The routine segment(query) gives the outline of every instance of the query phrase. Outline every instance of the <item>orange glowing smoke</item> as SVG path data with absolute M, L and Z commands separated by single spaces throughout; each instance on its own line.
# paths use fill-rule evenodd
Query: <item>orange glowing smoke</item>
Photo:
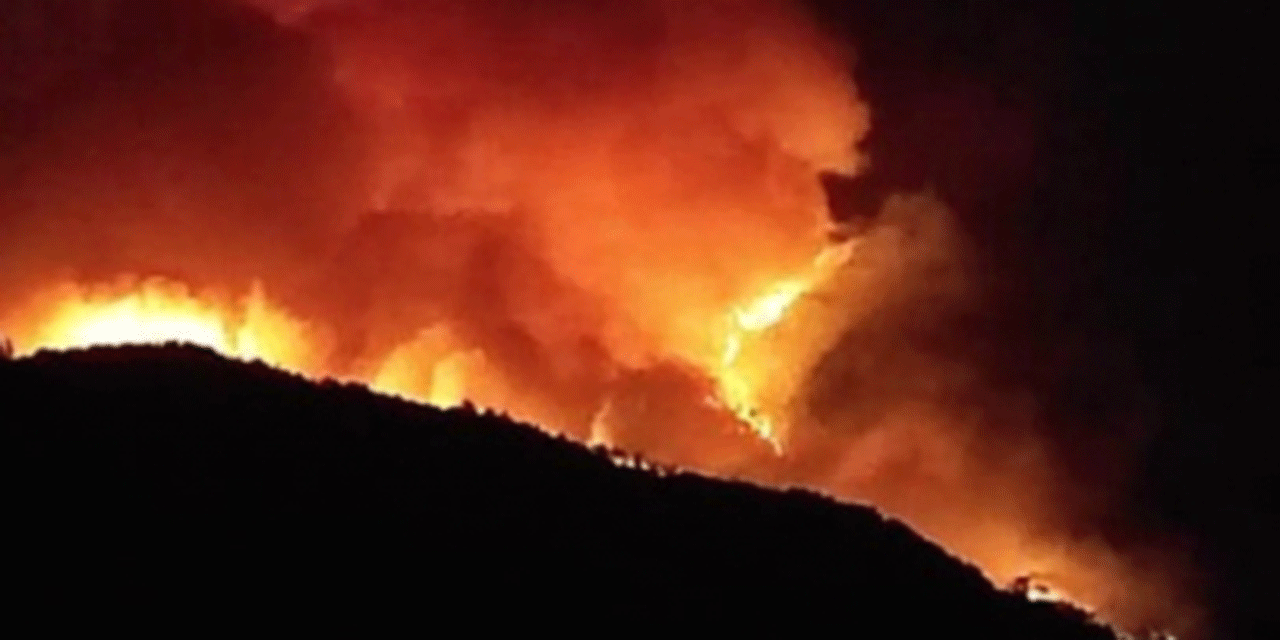
M 1055 542 L 1035 540 L 1027 524 L 1056 509 L 1040 491 L 1048 464 L 1032 446 L 1005 457 L 975 446 L 982 421 L 1031 426 L 1035 412 L 984 386 L 979 366 L 933 355 L 916 340 L 970 300 L 969 274 L 955 266 L 945 207 L 925 197 L 892 200 L 866 235 L 832 246 L 824 173 L 855 174 L 870 115 L 851 81 L 849 52 L 827 38 L 798 4 L 786 0 L 583 2 L 473 1 L 251 0 L 275 16 L 236 13 L 217 0 L 170 2 L 112 0 L 102 10 L 134 13 L 80 26 L 96 36 L 72 39 L 54 16 L 33 60 L 64 49 L 80 57 L 32 70 L 45 73 L 13 96 L 34 95 L 18 145 L 0 148 L 22 171 L 0 171 L 0 324 L 22 351 L 179 340 L 311 375 L 363 381 L 375 389 L 446 407 L 470 400 L 564 434 L 635 450 L 655 460 L 775 484 L 803 484 L 850 499 L 870 499 L 980 564 L 1000 582 L 1040 568 L 1071 577 L 1106 601 L 1115 571 L 1087 566 Z M 977 395 L 998 411 L 975 410 L 957 401 Z

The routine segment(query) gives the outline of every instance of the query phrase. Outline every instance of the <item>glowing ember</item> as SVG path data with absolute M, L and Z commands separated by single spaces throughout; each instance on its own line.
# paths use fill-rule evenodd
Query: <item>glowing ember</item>
M 1032 602 L 1057 603 L 1073 603 L 1074 600 L 1050 586 L 1042 583 L 1035 583 L 1028 586 L 1024 592 L 1026 599 Z

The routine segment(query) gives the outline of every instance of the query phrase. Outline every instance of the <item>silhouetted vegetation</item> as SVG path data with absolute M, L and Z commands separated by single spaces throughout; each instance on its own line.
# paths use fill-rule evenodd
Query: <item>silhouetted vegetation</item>
M 46 353 L 0 363 L 0 398 L 7 537 L 5 578 L 28 594 L 75 585 L 77 596 L 59 603 L 73 608 L 99 599 L 141 598 L 151 606 L 171 598 L 216 602 L 227 593 L 272 607 L 301 598 L 314 603 L 378 602 L 419 614 L 457 603 L 499 617 L 515 606 L 544 605 L 564 616 L 611 614 L 618 621 L 716 621 L 717 625 L 753 625 L 765 617 L 790 621 L 800 628 L 828 628 L 862 638 L 1104 639 L 1113 635 L 1081 614 L 995 590 L 976 571 L 871 509 L 843 505 L 804 491 L 777 492 L 667 469 L 655 474 L 636 464 L 617 466 L 606 451 L 593 451 L 497 416 L 466 409 L 442 411 L 376 395 L 359 386 L 307 380 L 257 364 L 235 363 L 198 348 L 99 349 L 63 354 Z

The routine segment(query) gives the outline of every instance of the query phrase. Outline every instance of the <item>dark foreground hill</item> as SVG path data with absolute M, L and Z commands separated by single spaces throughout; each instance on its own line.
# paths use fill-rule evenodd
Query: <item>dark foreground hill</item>
M 681 473 L 664 475 L 617 467 L 609 457 L 493 415 L 438 410 L 378 396 L 360 387 L 309 381 L 261 366 L 232 362 L 201 349 L 168 347 L 93 350 L 0 362 L 0 412 L 7 592 L 55 599 L 69 611 L 86 602 L 131 600 L 151 605 L 185 599 L 214 605 L 222 618 L 238 610 L 224 598 L 274 607 L 305 602 L 309 616 L 370 601 L 406 609 L 428 626 L 439 612 L 477 610 L 485 620 L 534 606 L 572 616 L 609 614 L 620 623 L 709 621 L 738 626 L 776 618 L 863 638 L 953 637 L 1069 640 L 1113 637 L 1077 613 L 994 590 L 978 573 L 876 512 L 797 491 L 783 493 Z

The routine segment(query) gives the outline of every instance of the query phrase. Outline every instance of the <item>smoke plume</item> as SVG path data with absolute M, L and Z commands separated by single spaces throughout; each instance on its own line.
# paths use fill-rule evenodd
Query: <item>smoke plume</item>
M 894 198 L 858 233 L 833 221 L 822 176 L 856 173 L 865 162 L 856 149 L 872 121 L 851 80 L 852 51 L 822 35 L 803 8 L 788 1 L 263 0 L 250 4 L 169 0 L 22 0 L 0 19 L 0 153 L 0 320 L 21 347 L 70 346 L 52 338 L 63 314 L 136 291 L 200 301 L 200 308 L 242 328 L 237 345 L 286 342 L 274 360 L 312 374 L 359 378 L 385 390 L 444 404 L 469 399 L 585 441 L 637 450 L 659 461 L 779 484 L 802 484 L 873 503 L 903 517 L 1001 580 L 1039 571 L 1073 596 L 1126 620 L 1168 619 L 1162 575 L 1077 528 L 1097 500 L 1074 500 L 1036 426 L 1045 418 L 1035 393 L 992 374 L 980 332 L 984 303 L 971 253 L 942 203 L 922 193 Z M 755 425 L 746 409 L 769 416 Z

